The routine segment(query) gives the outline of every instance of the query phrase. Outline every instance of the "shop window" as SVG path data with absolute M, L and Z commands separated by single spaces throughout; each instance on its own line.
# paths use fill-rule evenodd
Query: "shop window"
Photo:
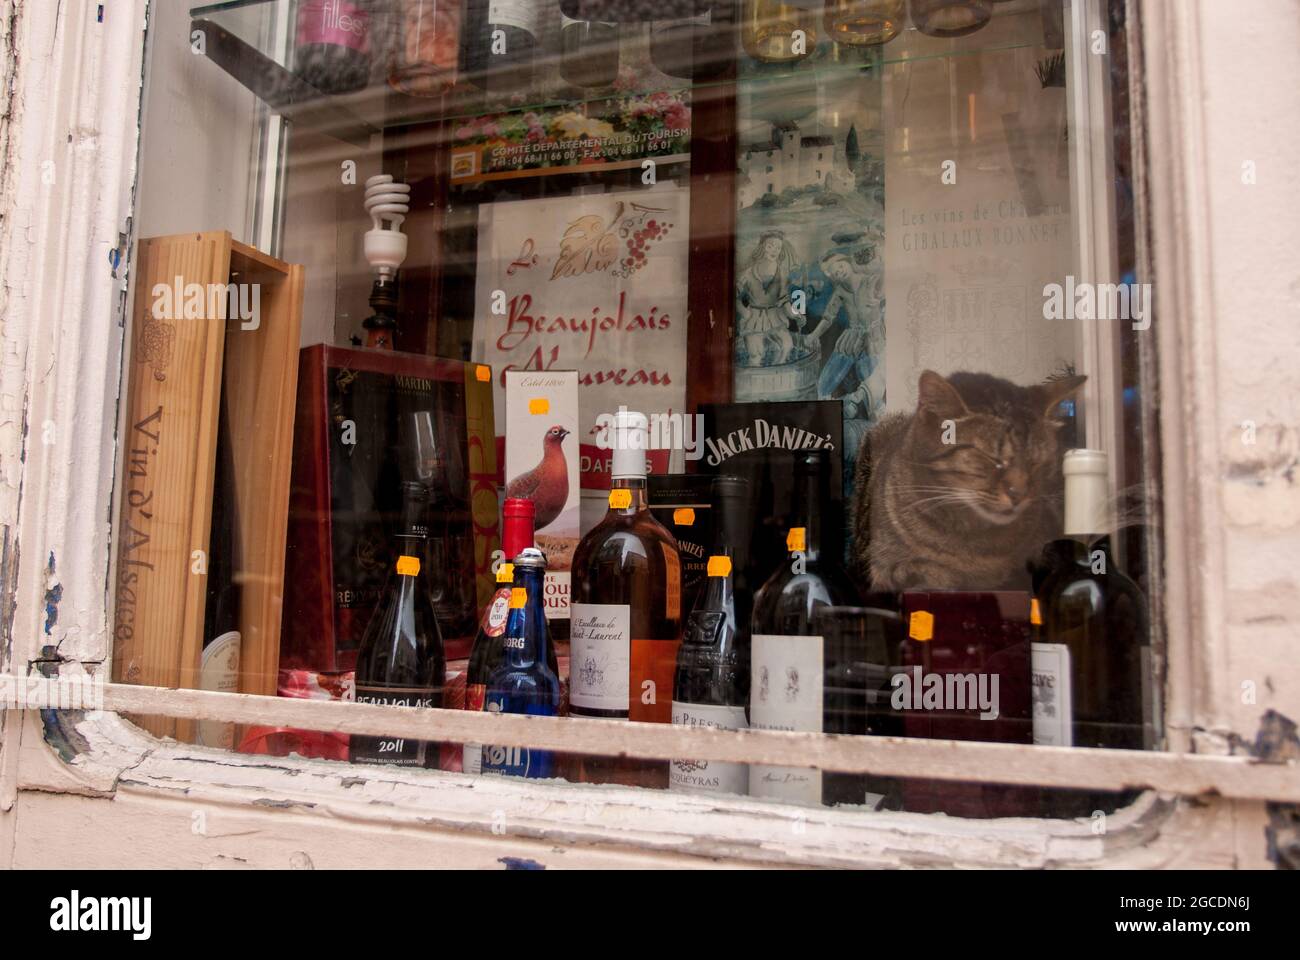
M 1124 3 L 1086 3 L 1090 17 L 1063 18 L 1064 4 L 913 3 L 828 3 L 826 16 L 765 0 L 712 0 L 684 20 L 658 21 L 630 0 L 585 20 L 582 3 L 270 0 L 157 11 L 150 35 L 122 435 L 112 670 L 119 681 L 306 698 L 567 717 L 575 732 L 592 717 L 713 728 L 1151 750 L 1160 746 L 1160 582 L 1151 558 L 1157 440 L 1143 415 L 1153 401 L 1150 285 L 1136 242 Z M 895 775 L 631 756 L 544 749 L 140 718 L 148 732 L 229 750 L 414 767 L 769 798 L 784 803 L 990 816 L 1072 816 L 1119 809 L 1132 794 L 1001 787 Z M 880 29 L 856 34 L 845 8 L 871 8 Z

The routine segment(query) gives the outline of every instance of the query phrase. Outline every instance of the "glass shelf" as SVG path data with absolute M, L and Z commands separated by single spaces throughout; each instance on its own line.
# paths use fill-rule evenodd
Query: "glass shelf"
M 733 26 L 720 27 L 708 37 L 713 55 L 695 71 L 696 79 L 660 72 L 649 56 L 651 23 L 623 23 L 618 30 L 619 72 L 617 82 L 601 88 L 577 87 L 562 80 L 559 15 L 554 3 L 545 3 L 550 18 L 544 18 L 533 73 L 535 81 L 528 93 L 495 98 L 464 82 L 438 97 L 417 97 L 402 92 L 386 83 L 386 62 L 394 21 L 390 3 L 380 4 L 373 46 L 381 52 L 372 58 L 369 81 L 361 89 L 341 94 L 326 94 L 294 74 L 294 0 L 228 0 L 191 8 L 192 30 L 202 33 L 205 55 L 288 120 L 360 147 L 374 134 L 396 126 L 436 122 L 458 123 L 495 114 L 570 110 L 585 116 L 608 109 L 610 104 L 660 91 L 686 91 L 695 105 L 714 96 L 730 97 L 738 79 L 754 85 L 799 85 L 857 73 L 1031 47 L 1024 29 L 1009 29 L 1013 18 L 1040 18 L 1038 0 L 1020 0 L 996 5 L 994 17 L 984 29 L 960 39 L 929 38 L 909 25 L 893 40 L 881 46 L 854 47 L 821 40 L 805 58 L 791 63 L 762 63 L 744 55 Z

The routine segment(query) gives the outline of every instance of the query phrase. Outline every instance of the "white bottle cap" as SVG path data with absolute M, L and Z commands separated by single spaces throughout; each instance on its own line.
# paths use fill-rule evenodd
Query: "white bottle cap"
M 1100 450 L 1076 449 L 1066 452 L 1063 462 L 1065 515 L 1064 520 L 1064 533 L 1068 536 L 1090 536 L 1108 532 L 1110 528 L 1108 504 L 1109 472 L 1107 452 Z
M 611 465 L 611 479 L 640 479 L 646 476 L 646 454 L 649 446 L 648 419 L 644 414 L 621 408 L 615 415 L 610 441 L 612 450 Z

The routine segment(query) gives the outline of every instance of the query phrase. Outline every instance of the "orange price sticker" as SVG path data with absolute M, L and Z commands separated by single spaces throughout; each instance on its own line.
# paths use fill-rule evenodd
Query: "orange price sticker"
M 420 560 L 416 557 L 405 555 L 400 555 L 397 561 L 396 571 L 399 575 L 408 576 L 415 576 L 419 574 L 420 568 Z
M 673 515 L 673 523 L 678 526 L 693 526 L 695 519 L 695 512 L 693 508 L 675 508 Z
M 521 609 L 526 606 L 527 598 L 527 589 L 519 586 L 511 589 L 511 594 L 509 604 L 509 609 Z
M 801 552 L 806 549 L 806 529 L 801 527 L 793 527 L 788 532 L 786 544 L 789 551 L 793 552 L 797 551 Z
M 1041 609 L 1037 598 L 1031 598 L 1030 620 L 1031 624 L 1041 626 L 1042 622 Z
M 625 509 L 631 506 L 632 498 L 630 489 L 620 488 L 622 489 L 611 489 L 609 496 L 609 506 L 614 509 Z
M 728 556 L 710 556 L 707 563 L 707 575 L 711 577 L 725 577 L 730 575 L 732 571 L 732 561 Z
M 497 583 L 511 583 L 513 580 L 513 564 L 509 562 L 503 562 L 499 567 L 496 576 Z
M 490 382 L 492 378 L 491 370 L 489 366 L 483 365 L 476 365 L 476 379 L 481 382 Z
M 545 397 L 529 399 L 528 408 L 530 415 L 543 415 L 549 413 L 549 399 Z
M 916 611 L 911 614 L 909 622 L 909 637 L 920 642 L 927 642 L 933 638 L 934 615 L 926 611 Z

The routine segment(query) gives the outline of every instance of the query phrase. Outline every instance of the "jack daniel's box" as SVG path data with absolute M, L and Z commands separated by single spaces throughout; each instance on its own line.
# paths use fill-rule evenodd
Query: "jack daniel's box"
M 825 401 L 701 404 L 699 409 L 705 420 L 701 469 L 713 474 L 738 476 L 747 480 L 754 522 L 743 579 L 755 592 L 787 557 L 786 538 L 791 519 L 793 487 L 792 450 L 822 447 L 829 448 L 831 469 L 830 490 L 831 503 L 824 505 L 824 550 L 835 556 L 843 549 L 842 409 L 840 400 Z
M 710 513 L 712 476 L 708 474 L 650 474 L 647 479 L 647 493 L 650 512 L 677 540 L 681 563 L 683 616 L 689 614 L 705 584 L 708 553 L 710 548 L 711 522 Z
M 479 611 L 492 593 L 491 557 L 499 542 L 491 371 L 487 366 L 413 354 L 317 345 L 301 350 L 290 508 L 280 685 L 288 671 L 343 673 L 354 669 L 360 642 L 390 569 L 402 480 L 418 479 L 430 484 L 429 539 L 424 562 L 448 661 L 468 655 Z

